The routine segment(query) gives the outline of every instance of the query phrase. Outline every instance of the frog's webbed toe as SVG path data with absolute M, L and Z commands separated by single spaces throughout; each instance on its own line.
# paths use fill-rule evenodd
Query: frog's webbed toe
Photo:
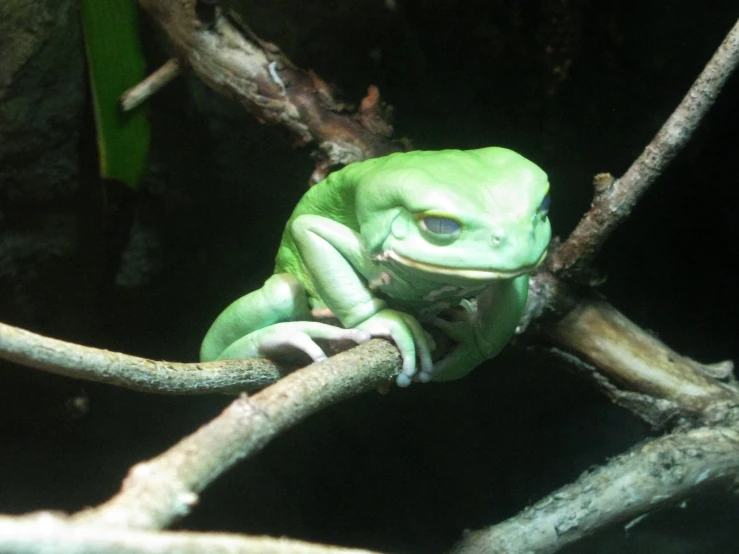
M 321 361 L 327 357 L 322 348 L 317 344 L 316 340 L 340 341 L 345 340 L 352 341 L 359 344 L 368 341 L 371 337 L 369 333 L 358 329 L 346 329 L 322 323 L 305 321 L 295 321 L 278 323 L 251 333 L 234 342 L 221 354 L 220 359 L 261 357 L 273 359 L 292 358 L 296 352 L 302 352 L 308 356 L 314 361 Z

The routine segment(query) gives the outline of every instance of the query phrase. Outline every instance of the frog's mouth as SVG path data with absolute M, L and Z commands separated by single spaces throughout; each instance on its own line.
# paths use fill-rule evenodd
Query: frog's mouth
M 381 261 L 388 260 L 392 260 L 405 266 L 433 274 L 454 276 L 474 280 L 484 280 L 509 279 L 517 277 L 524 274 L 530 273 L 543 262 L 547 254 L 546 249 L 535 263 L 510 270 L 498 270 L 470 268 L 459 268 L 428 263 L 412 259 L 402 255 L 392 250 L 386 250 L 377 259 Z

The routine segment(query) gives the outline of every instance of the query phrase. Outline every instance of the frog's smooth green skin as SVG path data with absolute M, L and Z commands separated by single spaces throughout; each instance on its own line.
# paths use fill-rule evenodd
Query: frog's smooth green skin
M 258 290 L 235 301 L 216 320 L 204 339 L 200 355 L 203 360 L 277 355 L 283 350 L 297 348 L 318 361 L 326 356 L 313 339 L 346 339 L 362 342 L 376 336 L 392 338 L 403 356 L 403 369 L 396 382 L 403 387 L 412 381 L 449 380 L 463 377 L 482 361 L 496 355 L 513 335 L 525 305 L 528 289 L 528 275 L 544 258 L 551 234 L 548 216 L 549 186 L 546 174 L 539 167 L 511 150 L 493 147 L 474 150 L 412 151 L 350 164 L 309 190 L 298 204 L 286 226 L 277 257 L 275 274 Z M 426 330 L 444 333 L 456 345 L 448 354 L 435 361 Z M 319 314 L 333 315 L 345 328 L 318 322 Z

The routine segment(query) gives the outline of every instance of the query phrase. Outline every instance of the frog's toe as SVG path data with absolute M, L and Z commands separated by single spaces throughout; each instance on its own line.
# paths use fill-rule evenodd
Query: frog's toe
M 316 362 L 324 360 L 327 356 L 323 350 L 315 341 L 316 339 L 333 341 L 348 340 L 360 344 L 368 341 L 371 337 L 370 333 L 357 329 L 346 329 L 322 323 L 312 322 L 284 322 L 268 328 L 271 332 L 260 341 L 260 354 L 268 358 L 279 356 L 285 352 L 293 349 L 303 352 Z
M 369 341 L 372 337 L 371 334 L 363 330 L 357 329 L 340 329 L 343 333 L 339 340 L 350 340 L 358 344 L 362 344 Z
M 422 383 L 427 383 L 431 381 L 433 377 L 433 373 L 434 372 L 430 371 L 423 370 L 414 376 L 414 381 L 415 380 Z
M 259 348 L 261 355 L 267 358 L 272 358 L 281 357 L 286 352 L 294 349 L 302 352 L 309 356 L 315 362 L 321 361 L 327 358 L 326 354 L 311 337 L 304 333 L 299 331 L 290 331 L 285 333 L 275 333 L 261 342 Z
M 397 386 L 403 388 L 407 387 L 411 384 L 412 380 L 410 377 L 403 373 L 401 373 L 396 377 L 396 382 Z

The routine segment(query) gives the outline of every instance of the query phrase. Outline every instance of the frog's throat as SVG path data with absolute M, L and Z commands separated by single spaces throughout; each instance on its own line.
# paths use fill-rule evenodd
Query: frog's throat
M 405 266 L 420 270 L 428 273 L 440 275 L 447 275 L 476 280 L 510 279 L 525 274 L 530 273 L 543 262 L 547 254 L 546 249 L 535 263 L 510 270 L 497 270 L 466 268 L 458 268 L 427 263 L 412 259 L 399 254 L 392 250 L 386 250 L 376 258 L 380 261 L 391 259 Z

